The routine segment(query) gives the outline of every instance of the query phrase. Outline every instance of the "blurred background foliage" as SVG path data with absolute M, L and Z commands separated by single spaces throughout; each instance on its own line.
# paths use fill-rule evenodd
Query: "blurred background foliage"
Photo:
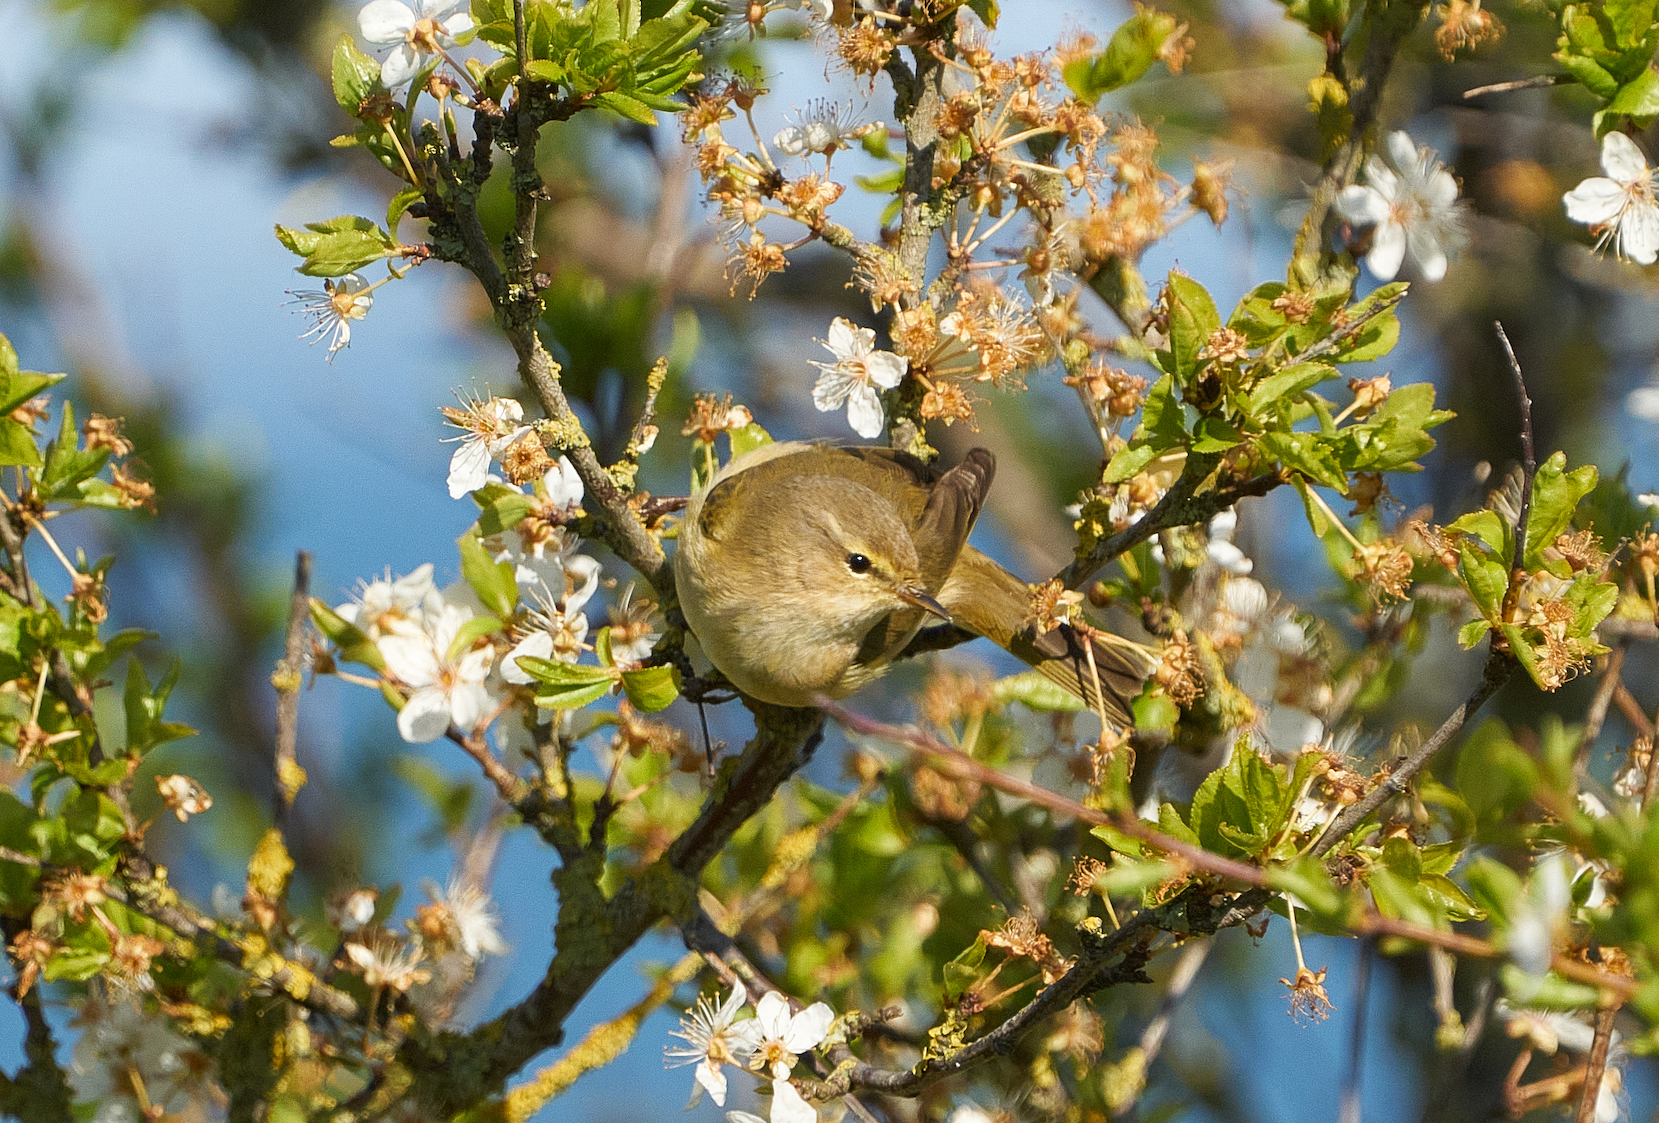
M 320 594 L 345 593 L 355 578 L 442 557 L 471 512 L 444 522 L 437 405 L 473 381 L 511 392 L 511 367 L 474 289 L 421 271 L 425 300 L 388 290 L 334 367 L 290 338 L 300 326 L 277 309 L 289 259 L 258 241 L 299 195 L 376 199 L 389 190 L 372 165 L 327 147 L 347 125 L 327 92 L 328 51 L 356 12 L 321 0 L 1 2 L 0 48 L 0 318 L 29 367 L 69 370 L 68 396 L 125 421 L 162 499 L 158 517 L 83 526 L 77 545 L 121 558 L 111 582 L 118 623 L 153 628 L 184 660 L 181 714 L 202 731 L 146 766 L 196 775 L 220 802 L 190 846 L 161 819 L 150 837 L 199 896 L 234 874 L 269 817 L 271 672 L 294 548 L 318 552 Z M 1508 36 L 1455 63 L 1441 58 L 1428 20 L 1404 45 L 1379 120 L 1439 149 L 1474 209 L 1470 243 L 1441 284 L 1415 286 L 1391 369 L 1399 382 L 1429 378 L 1459 417 L 1439 430 L 1427 472 L 1397 489 L 1399 502 L 1453 516 L 1517 456 L 1518 411 L 1490 324 L 1502 320 L 1528 373 L 1539 445 L 1648 489 L 1659 483 L 1652 428 L 1624 411 L 1625 394 L 1658 375 L 1659 324 L 1651 276 L 1589 253 L 1559 196 L 1596 168 L 1588 98 L 1576 87 L 1464 96 L 1472 88 L 1536 75 L 1553 48 L 1554 21 L 1539 5 L 1501 4 Z M 588 113 L 544 144 L 540 269 L 551 277 L 543 332 L 605 460 L 625 442 L 656 355 L 671 357 L 660 438 L 643 481 L 656 494 L 683 494 L 688 440 L 678 430 L 695 390 L 732 391 L 777 436 L 843 435 L 838 418 L 806 408 L 813 342 L 834 315 L 871 322 L 842 257 L 806 250 L 752 300 L 730 292 L 720 241 L 675 128 L 603 123 Z M 1171 5 L 1198 44 L 1183 77 L 1152 76 L 1106 107 L 1157 125 L 1172 170 L 1193 156 L 1234 162 L 1233 218 L 1219 233 L 1195 223 L 1155 249 L 1144 265 L 1151 278 L 1176 263 L 1206 282 L 1224 308 L 1255 282 L 1279 276 L 1323 153 L 1308 91 L 1324 53 L 1269 0 L 1187 0 Z M 379 699 L 306 701 L 301 759 L 313 773 L 288 831 L 304 902 L 368 878 L 409 883 L 443 871 L 445 834 L 485 813 L 466 771 L 447 758 L 407 758 Z M 1145 1117 L 1267 1119 L 1332 1117 L 1348 1038 L 1354 947 L 1326 948 L 1338 1015 L 1319 1029 L 1294 1028 L 1241 932 L 1229 932 L 1156 1068 Z M 1048 370 L 1020 397 L 992 393 L 974 433 L 959 425 L 931 437 L 950 457 L 981 443 L 1000 457 L 987 536 L 1008 563 L 1032 576 L 1065 561 L 1073 536 L 1062 511 L 1099 468 L 1070 394 Z M 1380 960 L 1373 971 L 1367 1118 L 1493 1119 L 1512 1046 L 1491 1030 L 1460 1078 L 1437 1063 L 1425 957 Z M 1262 579 L 1347 626 L 1329 576 L 1288 492 L 1246 507 L 1239 537 Z M 754 40 L 729 34 L 716 53 L 774 88 L 763 137 L 822 83 L 881 117 L 891 98 L 859 87 L 799 36 Z M 650 1026 L 632 1053 L 549 1110 L 549 1118 L 633 1119 L 678 1108 L 685 1084 L 662 1076 Z M 1409 682 L 1374 717 L 1374 727 L 1433 727 L 1478 674 L 1478 662 L 1437 634 Z M 521 954 L 496 985 L 515 994 L 542 960 L 546 860 L 507 850 L 496 889 Z M 1070 26 L 1106 34 L 1131 13 L 1121 3 L 1010 1 L 998 44 L 1037 50 Z M 191 208 L 186 179 L 216 161 L 236 167 L 222 204 L 241 216 L 230 241 L 220 223 L 163 220 Z M 862 878 L 856 839 L 881 806 L 861 809 L 827 852 L 828 889 L 851 900 L 889 888 Z M 1546 697 L 1521 681 L 1499 696 L 1497 715 L 1533 727 L 1547 711 L 1582 715 L 1589 679 Z M 1108 1041 L 1132 1042 L 1157 1000 L 1153 991 L 1119 987 L 1101 1007 Z M 950 847 L 919 848 L 905 876 L 925 881 L 966 877 Z M 945 917 L 930 938 L 965 947 L 998 908 L 986 898 L 983 917 Z M 1624 672 L 1644 707 L 1659 703 L 1656 668 L 1634 650 Z M 1635 1118 L 1653 1113 L 1653 1074 L 1638 1063 L 1626 1075 Z M 835 805 L 836 753 L 824 752 L 807 799 Z M 907 932 L 887 931 L 885 950 L 863 949 L 902 973 Z M 784 826 L 763 817 L 737 847 L 764 847 Z M 1633 732 L 1614 715 L 1593 766 Z M 511 203 L 503 182 L 485 213 L 503 230 Z M 590 1001 L 599 1017 L 628 990 L 611 981 Z M 738 740 L 740 718 L 714 712 L 714 735 Z M 892 676 L 889 700 L 915 690 L 914 672 Z M 779 982 L 807 995 L 823 973 Z M 854 151 L 866 175 L 885 166 Z M 173 154 L 143 168 L 146 149 Z

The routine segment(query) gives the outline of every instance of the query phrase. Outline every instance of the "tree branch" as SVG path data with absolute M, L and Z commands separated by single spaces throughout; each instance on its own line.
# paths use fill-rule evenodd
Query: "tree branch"
M 705 867 L 719 854 L 735 832 L 770 800 L 777 789 L 809 756 L 822 736 L 823 716 L 816 711 L 753 704 L 757 732 L 741 756 L 725 764 L 698 818 L 672 843 L 662 857 L 629 881 L 608 901 L 596 890 L 587 893 L 583 882 L 603 871 L 603 855 L 587 855 L 558 872 L 560 891 L 555 953 L 541 982 L 518 1004 L 466 1034 L 415 1032 L 400 1048 L 400 1060 L 413 1078 L 412 1094 L 443 1114 L 452 1114 L 498 1094 L 507 1079 L 538 1053 L 561 1042 L 566 1018 L 599 978 L 654 925 L 665 918 L 688 917 L 696 907 L 697 884 Z

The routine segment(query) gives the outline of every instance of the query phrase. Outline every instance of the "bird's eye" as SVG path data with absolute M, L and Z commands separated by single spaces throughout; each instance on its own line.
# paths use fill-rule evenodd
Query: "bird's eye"
M 870 572 L 872 568 L 872 563 L 868 557 L 859 553 L 852 553 L 847 557 L 846 564 L 851 572 L 861 575 Z

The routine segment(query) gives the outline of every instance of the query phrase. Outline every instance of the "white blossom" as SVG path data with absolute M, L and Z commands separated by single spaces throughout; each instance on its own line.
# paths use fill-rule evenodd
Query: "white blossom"
M 1648 266 L 1659 257 L 1659 203 L 1655 197 L 1654 173 L 1629 135 L 1615 130 L 1602 139 L 1601 164 L 1606 176 L 1588 178 L 1562 197 L 1568 219 L 1588 225 L 1597 236 L 1596 249 L 1601 249 L 1611 242 L 1617 256 Z
M 372 935 L 368 942 L 352 942 L 346 944 L 344 950 L 348 961 L 371 988 L 388 987 L 401 994 L 431 979 L 430 971 L 417 966 L 424 958 L 424 952 L 421 948 L 405 944 L 383 930 Z
M 1378 154 L 1369 155 L 1364 166 L 1365 184 L 1348 186 L 1338 195 L 1335 206 L 1342 218 L 1355 226 L 1374 226 L 1373 239 L 1365 260 L 1373 274 L 1383 281 L 1393 280 L 1406 257 L 1410 257 L 1426 281 L 1435 282 L 1445 277 L 1449 254 L 1461 246 L 1465 239 L 1462 224 L 1464 206 L 1458 202 L 1458 186 L 1433 149 L 1417 145 L 1404 131 L 1395 131 L 1386 138 L 1387 160 Z
M 610 611 L 611 627 L 610 639 L 612 660 L 620 666 L 639 665 L 649 656 L 662 635 L 653 625 L 653 616 L 656 606 L 648 599 L 634 600 L 635 587 L 631 584 L 618 603 Z
M 426 613 L 441 610 L 443 602 L 433 581 L 433 565 L 427 562 L 405 576 L 393 579 L 388 569 L 385 576 L 363 585 L 353 601 L 336 607 L 335 611 L 342 618 L 356 626 L 373 641 L 389 635 L 421 636 L 423 632 Z
M 908 368 L 908 360 L 893 353 L 874 349 L 874 332 L 838 316 L 832 323 L 828 336 L 822 343 L 837 358 L 834 364 L 811 362 L 822 371 L 813 389 L 813 400 L 818 411 L 829 412 L 846 403 L 850 427 L 863 438 L 880 436 L 885 420 L 878 390 L 896 388 Z
M 672 1068 L 695 1063 L 693 1105 L 705 1089 L 717 1105 L 724 1107 L 728 1085 L 722 1065 L 736 1062 L 739 1054 L 752 1051 L 755 1042 L 750 1037 L 756 1023 L 752 1020 L 735 1025 L 733 1021 L 746 1004 L 746 993 L 742 987 L 734 985 L 731 993 L 718 1007 L 708 999 L 700 997 L 694 1008 L 682 1018 L 679 1029 L 668 1032 L 686 1042 L 687 1046 L 672 1046 L 664 1050 Z
M 822 21 L 829 21 L 833 15 L 833 5 L 832 0 L 800 0 L 799 8 L 810 16 Z
M 446 423 L 463 431 L 463 436 L 445 439 L 459 443 L 450 461 L 447 484 L 450 497 L 458 499 L 484 486 L 488 480 L 490 463 L 532 432 L 531 427 L 522 424 L 523 407 L 516 399 L 492 397 L 485 400 L 463 399 L 464 409 L 442 408 Z
M 381 80 L 388 89 L 395 89 L 410 81 L 422 67 L 426 56 L 438 55 L 457 44 L 457 39 L 473 29 L 472 19 L 464 12 L 454 12 L 465 0 L 413 0 L 413 8 L 399 0 L 373 0 L 359 11 L 359 28 L 364 38 L 373 46 L 394 48 L 382 63 Z
M 145 1118 L 137 1098 L 140 1085 L 148 1105 L 168 1114 L 189 1112 L 191 1101 L 198 1098 L 204 1108 L 217 1093 L 207 1058 L 186 1039 L 174 1032 L 166 1018 L 146 1013 L 133 1001 L 110 1001 L 95 994 L 83 1003 L 79 1014 L 83 1027 L 66 1072 L 76 1100 L 99 1104 L 96 1119 L 110 1123 L 125 1120 L 138 1123 Z
M 517 661 L 526 657 L 574 664 L 587 648 L 587 616 L 581 609 L 581 602 L 559 602 L 547 594 L 545 587 L 528 595 L 539 606 L 529 611 L 529 627 L 501 662 L 501 676 L 519 688 L 537 681 Z
M 469 608 L 445 603 L 438 612 L 426 615 L 420 636 L 396 634 L 380 639 L 379 647 L 389 671 L 413 692 L 398 716 L 398 730 L 405 741 L 424 744 L 443 736 L 451 724 L 470 732 L 490 706 L 485 683 L 493 658 L 493 650 L 487 647 L 466 650 L 452 656 L 449 650 L 462 626 L 474 615 Z
M 757 1005 L 752 1053 L 752 1059 L 761 1064 L 779 1081 L 786 1080 L 799 1055 L 821 1043 L 834 1019 L 833 1011 L 827 1004 L 819 1002 L 791 1015 L 789 1000 L 779 993 L 772 991 L 763 996 Z
M 561 454 L 553 467 L 543 477 L 542 484 L 546 491 L 548 500 L 555 507 L 568 512 L 579 509 L 585 497 L 585 489 L 580 477 L 567 457 Z
M 460 947 L 469 960 L 477 960 L 488 954 L 500 956 L 506 954 L 509 948 L 499 931 L 500 918 L 490 896 L 475 885 L 453 879 L 441 894 L 430 880 L 424 887 L 434 902 L 446 910 L 458 933 Z
M 1529 974 L 1540 978 L 1549 970 L 1558 934 L 1567 921 L 1567 911 L 1571 903 L 1570 875 L 1564 853 L 1556 852 L 1539 859 L 1534 867 L 1529 888 L 1514 910 L 1507 938 L 1507 948 L 1514 962 Z
M 373 306 L 372 285 L 355 272 L 339 278 L 326 280 L 322 290 L 287 290 L 298 299 L 286 303 L 299 305 L 298 311 L 312 320 L 312 326 L 299 337 L 314 343 L 328 339 L 327 360 L 331 364 L 339 351 L 349 346 L 351 337 L 351 321 L 364 319 Z
M 821 99 L 797 114 L 797 124 L 785 127 L 774 136 L 774 145 L 784 154 L 793 156 L 830 155 L 848 145 L 881 125 L 856 125 L 851 104 L 844 105 Z

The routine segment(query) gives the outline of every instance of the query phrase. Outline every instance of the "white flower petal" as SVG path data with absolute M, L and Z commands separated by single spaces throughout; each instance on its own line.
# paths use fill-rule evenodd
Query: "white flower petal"
M 1390 212 L 1387 201 L 1376 191 L 1368 187 L 1354 185 L 1343 189 L 1336 198 L 1335 206 L 1340 216 L 1352 225 L 1361 226 L 1377 224 L 1386 220 Z
M 755 1021 L 763 1038 L 781 1040 L 788 1029 L 791 1016 L 789 1001 L 785 996 L 776 991 L 768 991 L 757 1004 Z
M 1571 221 L 1594 226 L 1604 225 L 1615 220 L 1625 205 L 1626 199 L 1623 186 L 1610 179 L 1598 176 L 1582 181 L 1576 188 L 1562 196 L 1566 214 Z
M 773 1100 L 769 1116 L 770 1123 L 817 1123 L 818 1117 L 817 1111 L 803 1099 L 793 1085 L 785 1080 L 773 1080 Z
M 720 1065 L 714 1063 L 706 1057 L 695 1067 L 694 1076 L 697 1084 L 707 1091 L 717 1106 L 724 1107 L 727 1089 L 727 1080 Z
M 375 46 L 389 46 L 405 42 L 407 33 L 415 27 L 417 16 L 407 5 L 396 0 L 373 0 L 360 10 L 358 19 L 360 31 L 366 41 Z
M 553 468 L 544 475 L 543 484 L 547 489 L 550 501 L 558 507 L 568 507 L 579 506 L 585 497 L 585 489 L 580 477 L 566 455 L 561 455 Z
M 788 126 L 777 133 L 774 137 L 774 146 L 786 155 L 795 156 L 803 155 L 807 150 L 805 131 L 798 126 Z
M 1372 248 L 1365 258 L 1366 264 L 1380 281 L 1391 281 L 1398 273 L 1404 258 L 1406 247 L 1406 234 L 1403 227 L 1393 222 L 1385 222 L 1377 227 Z
M 442 20 L 442 17 L 462 4 L 465 0 L 415 0 L 414 10 L 419 18 L 430 18 Z
M 1619 250 L 1622 256 L 1643 265 L 1653 264 L 1659 254 L 1659 206 L 1643 201 L 1633 201 L 1625 211 L 1619 222 Z
M 835 410 L 847 399 L 848 395 L 857 383 L 838 368 L 833 366 L 819 364 L 822 372 L 814 386 L 812 393 L 814 405 L 821 413 Z
M 1437 282 L 1443 278 L 1448 266 L 1448 258 L 1433 233 L 1409 226 L 1406 231 L 1409 256 L 1415 261 L 1424 279 L 1429 282 Z
M 1389 156 L 1395 167 L 1403 172 L 1409 169 L 1419 158 L 1418 146 L 1407 133 L 1401 130 L 1395 130 L 1388 135 L 1385 141 Z
M 447 732 L 451 719 L 450 702 L 435 686 L 417 691 L 398 714 L 397 725 L 401 736 L 406 742 L 419 744 L 435 741 Z
M 470 733 L 490 709 L 490 699 L 487 690 L 481 682 L 461 682 L 452 688 L 449 699 L 451 721 L 462 730 Z
M 453 39 L 463 36 L 472 30 L 474 26 L 472 19 L 466 13 L 457 13 L 444 20 L 442 25 L 449 39 Z
M 501 670 L 502 676 L 507 682 L 517 685 L 526 685 L 536 680 L 519 666 L 517 660 L 525 656 L 548 660 L 553 660 L 553 636 L 545 630 L 537 630 L 518 643 L 511 651 L 503 662 Z
M 1442 169 L 1436 172 L 1430 177 L 1425 197 L 1430 207 L 1439 210 L 1449 209 L 1458 197 L 1458 189 L 1456 181 L 1450 173 Z
M 1625 133 L 1614 130 L 1602 139 L 1601 165 L 1606 175 L 1622 184 L 1635 182 L 1648 174 L 1648 165 L 1634 141 Z
M 852 384 L 847 395 L 848 417 L 850 425 L 857 434 L 868 439 L 879 437 L 884 428 L 884 414 L 878 393 L 867 384 Z
M 872 330 L 859 327 L 842 317 L 837 317 L 832 323 L 824 345 L 840 360 L 859 357 L 868 353 L 873 348 L 874 334 Z
M 874 351 L 865 358 L 865 367 L 872 382 L 883 389 L 890 389 L 897 386 L 904 376 L 908 368 L 908 360 L 891 352 L 881 351 Z
M 439 657 L 431 640 L 424 636 L 395 634 L 380 638 L 378 645 L 389 671 L 405 684 L 417 689 L 428 687 L 437 681 L 440 669 Z
M 821 1043 L 834 1019 L 834 1013 L 826 1003 L 818 1002 L 797 1013 L 791 1020 L 787 1031 L 782 1039 L 785 1048 L 794 1053 L 801 1054 Z
M 1401 178 L 1386 162 L 1376 155 L 1371 155 L 1364 163 L 1365 182 L 1386 202 L 1396 200 L 1401 193 Z
M 477 436 L 469 436 L 461 441 L 452 456 L 447 479 L 448 490 L 451 498 L 458 499 L 484 486 L 488 477 L 491 456 L 488 444 Z
M 389 89 L 395 89 L 409 82 L 421 68 L 421 56 L 411 45 L 405 43 L 395 47 L 382 64 L 381 75 L 383 84 Z

